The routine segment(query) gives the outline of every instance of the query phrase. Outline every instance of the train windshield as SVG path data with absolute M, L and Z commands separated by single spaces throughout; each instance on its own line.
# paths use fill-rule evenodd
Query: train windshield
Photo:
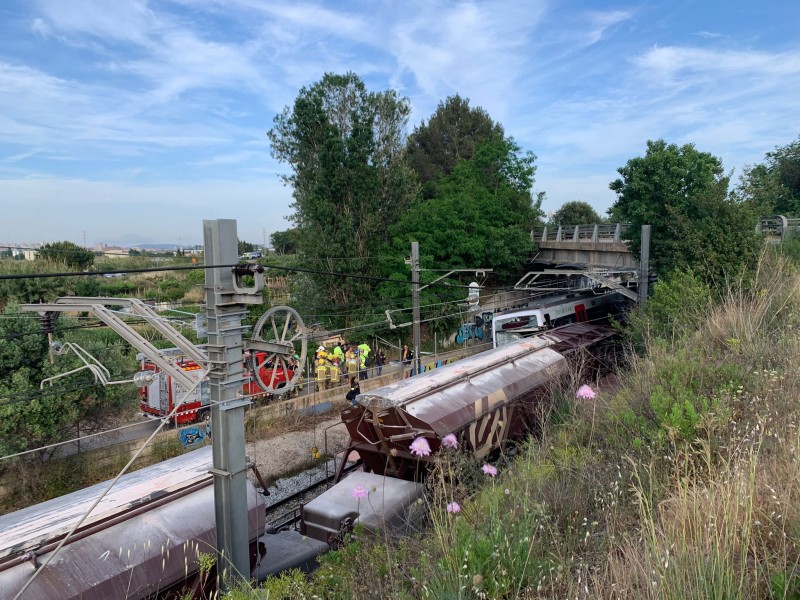
M 494 348 L 515 342 L 534 333 L 539 331 L 541 327 L 536 314 L 517 314 L 505 316 L 495 316 L 493 320 L 494 344 Z

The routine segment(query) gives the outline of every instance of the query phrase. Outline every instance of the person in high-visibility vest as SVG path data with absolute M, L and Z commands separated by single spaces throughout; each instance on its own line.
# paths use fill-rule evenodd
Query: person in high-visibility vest
M 345 354 L 347 366 L 347 372 L 350 377 L 357 376 L 358 370 L 358 360 L 353 350 L 349 348 L 346 354 Z
M 344 363 L 345 359 L 345 355 L 341 347 L 341 345 L 337 344 L 334 348 L 332 352 L 334 356 L 335 357 L 339 359 L 340 363 Z
M 340 382 L 340 377 L 341 373 L 340 366 L 340 362 L 338 358 L 333 354 L 329 354 L 328 357 L 329 358 L 328 365 L 329 366 L 328 375 L 330 382 L 334 385 L 338 385 Z
M 316 378 L 318 389 L 328 389 L 328 374 L 327 361 L 323 358 L 318 358 L 316 362 Z

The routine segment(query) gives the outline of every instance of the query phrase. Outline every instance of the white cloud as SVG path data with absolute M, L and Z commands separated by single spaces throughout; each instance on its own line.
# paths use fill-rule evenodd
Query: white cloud
M 249 162 L 255 158 L 262 160 L 266 158 L 267 154 L 254 151 L 243 151 L 215 156 L 207 160 L 191 162 L 190 164 L 203 167 L 225 165 L 236 165 Z
M 100 39 L 135 43 L 144 45 L 148 43 L 150 32 L 159 26 L 159 21 L 148 7 L 146 2 L 131 0 L 110 3 L 103 0 L 72 0 L 68 3 L 57 0 L 38 0 L 35 4 L 42 16 L 36 20 L 47 30 L 54 30 L 73 36 L 87 35 Z
M 188 213 L 212 219 L 221 200 L 282 216 L 289 213 L 290 193 L 276 179 L 283 166 L 270 159 L 266 132 L 275 113 L 293 102 L 300 87 L 318 81 L 325 71 L 359 73 L 372 91 L 394 88 L 412 99 L 412 125 L 429 116 L 440 101 L 455 93 L 486 109 L 523 147 L 539 154 L 537 188 L 546 190 L 555 209 L 567 200 L 585 199 L 602 212 L 614 198 L 607 186 L 619 166 L 644 152 L 646 140 L 662 137 L 674 143 L 695 142 L 699 149 L 721 155 L 727 169 L 760 160 L 764 152 L 794 139 L 800 118 L 800 51 L 794 38 L 774 40 L 772 47 L 755 37 L 714 34 L 717 22 L 694 15 L 691 30 L 666 32 L 667 14 L 657 4 L 629 9 L 583 10 L 553 2 L 414 0 L 402 3 L 365 0 L 343 3 L 242 0 L 74 0 L 41 0 L 20 4 L 19 32 L 1 24 L 0 43 L 0 179 L 0 197 L 11 191 L 31 205 L 67 198 L 58 206 L 79 214 L 81 203 L 104 197 L 103 213 L 124 228 L 130 206 L 143 207 L 149 218 L 141 225 L 133 213 L 129 222 L 159 238 L 158 230 L 171 235 Z M 259 223 L 249 238 L 260 239 L 261 228 L 284 229 Z M 678 42 L 694 30 L 695 48 Z M 16 212 L 20 220 L 12 228 L 35 216 Z M 198 198 L 194 211 L 184 200 Z M 104 230 L 98 219 L 89 229 Z M 206 188 L 218 193 L 213 202 Z
M 686 47 L 668 46 L 654 48 L 634 58 L 634 62 L 653 83 L 665 85 L 674 84 L 678 78 L 689 80 L 697 76 L 707 74 L 719 79 L 723 77 L 749 75 L 756 78 L 773 77 L 782 77 L 800 74 L 800 52 L 789 52 L 773 53 L 762 51 L 723 51 Z
M 393 76 L 394 81 L 402 80 L 405 73 L 412 76 L 421 96 L 427 97 L 428 101 L 422 109 L 432 111 L 438 101 L 456 93 L 471 98 L 473 105 L 485 106 L 499 120 L 505 116 L 509 102 L 515 95 L 514 86 L 531 59 L 525 48 L 544 11 L 543 3 L 532 5 L 513 2 L 484 4 L 472 3 L 442 5 L 434 3 L 417 5 L 418 12 L 411 11 L 392 25 L 389 47 L 397 62 L 398 70 Z
M 596 12 L 591 12 L 586 15 L 591 26 L 589 30 L 585 35 L 586 45 L 592 45 L 602 40 L 610 29 L 623 22 L 629 20 L 632 16 L 632 12 L 616 10 L 618 11 Z

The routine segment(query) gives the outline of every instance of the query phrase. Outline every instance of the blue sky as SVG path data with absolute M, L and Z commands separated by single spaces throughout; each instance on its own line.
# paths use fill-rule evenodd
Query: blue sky
M 442 99 L 457 93 L 489 112 L 522 147 L 538 155 L 535 191 L 546 191 L 548 212 L 569 200 L 585 200 L 603 213 L 616 198 L 607 185 L 629 158 L 642 155 L 648 138 L 688 144 L 720 156 L 736 180 L 743 166 L 761 161 L 767 151 L 795 140 L 800 132 L 800 1 L 676 0 L 670 2 L 534 1 L 443 2 L 432 0 L 325 2 L 287 2 L 248 0 L 4 0 L 0 10 L 0 242 L 69 240 L 88 243 L 201 242 L 203 219 L 237 218 L 240 237 L 260 244 L 264 234 L 289 227 L 291 192 L 277 178 L 286 168 L 272 159 L 266 134 L 277 111 L 292 103 L 301 87 L 318 81 L 325 72 L 356 71 L 373 91 L 393 88 L 412 101 L 411 127 L 428 118 Z

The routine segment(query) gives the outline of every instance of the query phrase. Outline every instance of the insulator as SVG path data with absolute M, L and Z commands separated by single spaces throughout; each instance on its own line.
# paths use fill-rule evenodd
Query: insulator
M 152 371 L 141 371 L 134 374 L 133 378 L 133 382 L 137 387 L 142 388 L 146 387 L 156 379 L 156 373 Z

